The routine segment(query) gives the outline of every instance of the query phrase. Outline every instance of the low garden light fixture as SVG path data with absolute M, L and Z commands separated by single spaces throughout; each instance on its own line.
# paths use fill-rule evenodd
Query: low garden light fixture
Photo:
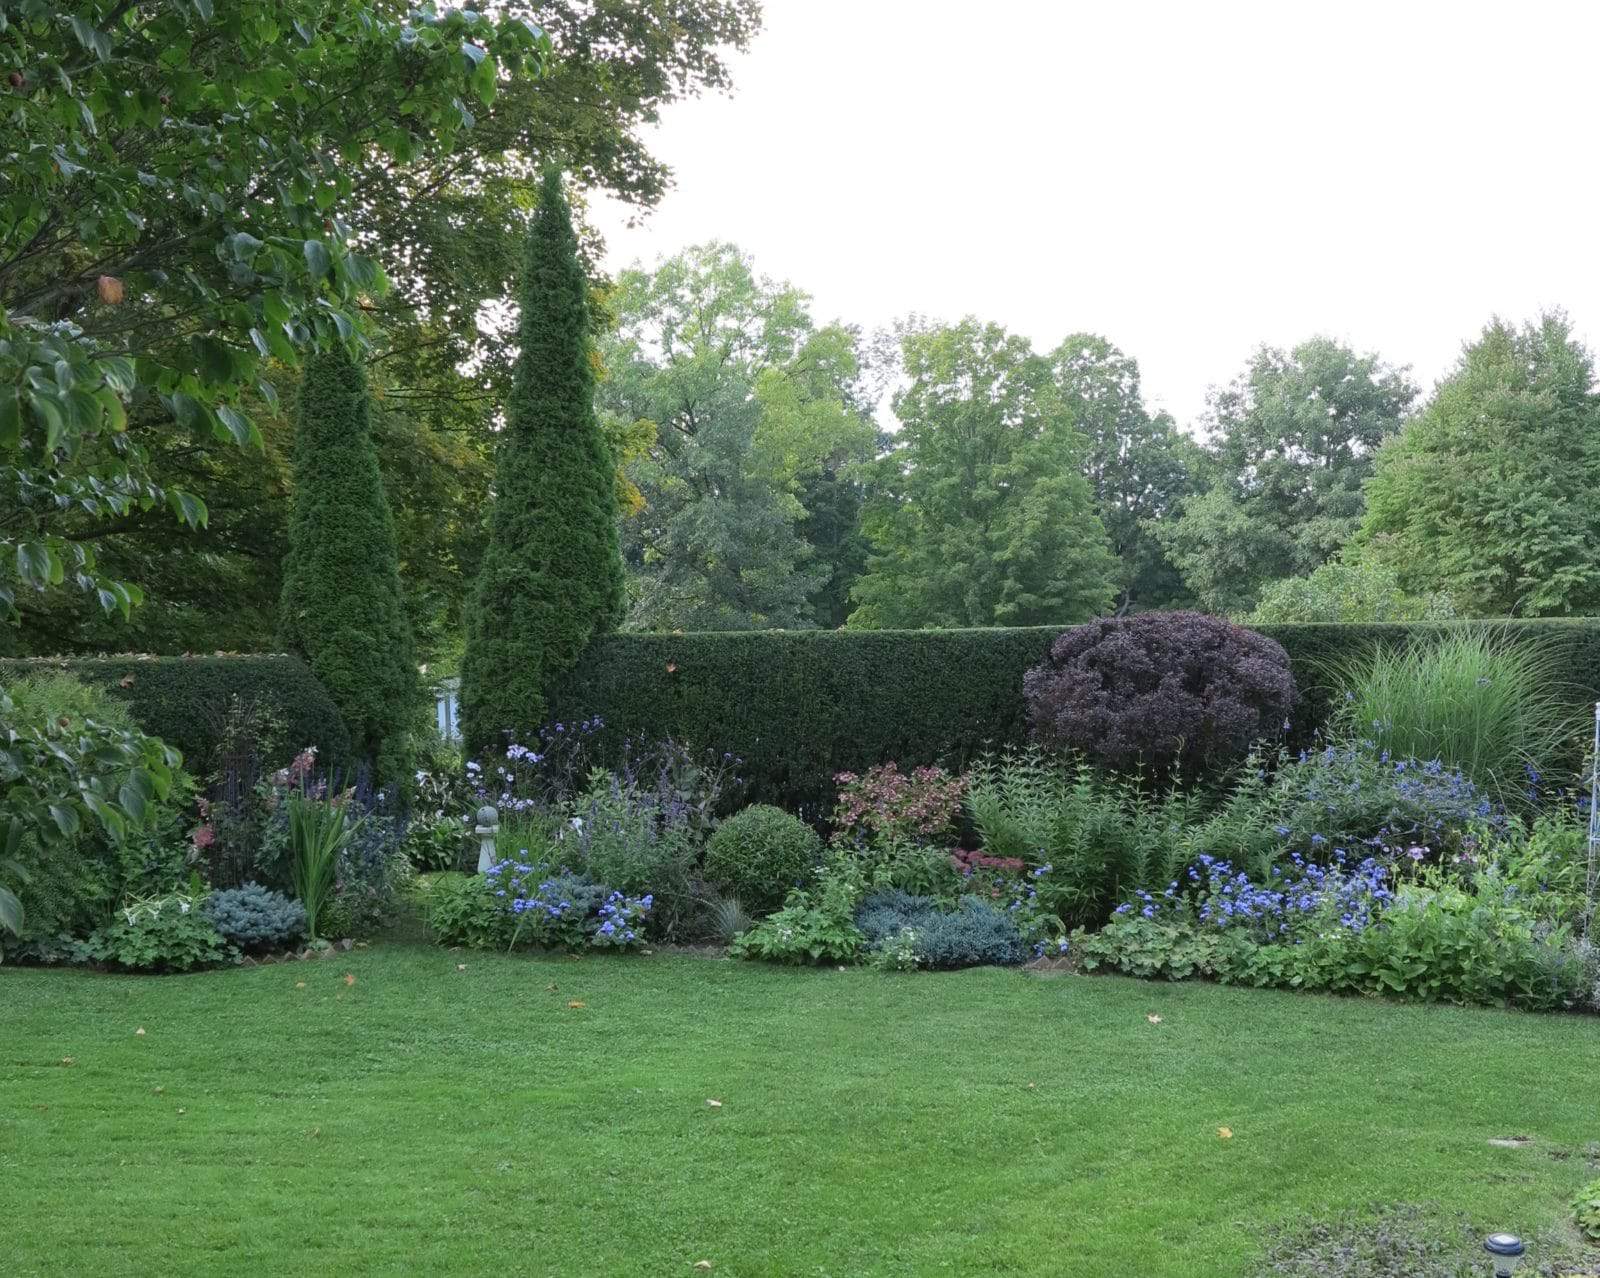
M 1493 1272 L 1496 1278 L 1510 1278 L 1515 1272 L 1525 1252 L 1525 1246 L 1521 1239 L 1515 1235 L 1507 1233 L 1494 1233 L 1485 1240 L 1484 1247 L 1493 1259 Z

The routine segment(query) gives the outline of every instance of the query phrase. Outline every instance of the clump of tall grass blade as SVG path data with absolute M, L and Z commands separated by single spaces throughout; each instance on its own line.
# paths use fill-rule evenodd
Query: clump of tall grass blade
M 292 793 L 288 798 L 290 873 L 293 889 L 305 910 L 307 935 L 313 943 L 321 939 L 318 927 L 335 893 L 337 867 L 340 853 L 350 841 L 360 823 L 347 796 L 336 799 L 323 800 Z
M 1365 657 L 1330 670 L 1343 696 L 1335 705 L 1337 728 L 1354 739 L 1370 740 L 1393 757 L 1441 761 L 1507 801 L 1514 800 L 1569 753 L 1578 724 L 1574 700 L 1563 686 L 1560 656 L 1549 644 L 1515 638 L 1502 627 L 1473 626 L 1450 633 L 1436 641 L 1400 647 L 1380 646 Z

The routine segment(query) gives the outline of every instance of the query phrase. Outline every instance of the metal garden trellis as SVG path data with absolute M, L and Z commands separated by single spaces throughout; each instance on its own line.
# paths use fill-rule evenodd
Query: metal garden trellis
M 1591 940 L 1596 904 L 1597 892 L 1600 888 L 1600 701 L 1595 705 L 1595 729 L 1590 762 L 1591 782 L 1587 846 L 1586 890 L 1582 934 L 1585 940 Z

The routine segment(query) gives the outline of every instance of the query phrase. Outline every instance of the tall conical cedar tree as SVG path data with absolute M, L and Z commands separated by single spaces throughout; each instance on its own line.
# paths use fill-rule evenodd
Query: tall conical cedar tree
M 419 717 L 420 686 L 402 594 L 393 518 L 385 495 L 369 421 L 369 397 L 365 375 L 343 348 L 336 348 L 308 360 L 302 384 L 294 452 L 294 487 L 279 615 L 280 639 L 288 650 L 302 655 L 340 708 L 349 727 L 357 759 L 372 762 L 382 784 L 404 783 L 410 775 L 410 727 Z
M 480 754 L 538 726 L 550 680 L 573 665 L 593 635 L 616 627 L 624 605 L 624 574 L 618 546 L 615 466 L 594 410 L 595 368 L 589 330 L 586 281 L 560 173 L 546 172 L 527 240 L 523 277 L 518 359 L 497 462 L 489 540 L 467 616 L 461 683 L 461 715 L 468 752 Z

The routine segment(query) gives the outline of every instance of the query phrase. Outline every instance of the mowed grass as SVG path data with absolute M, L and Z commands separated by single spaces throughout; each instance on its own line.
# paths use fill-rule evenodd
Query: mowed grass
M 703 1259 L 720 1275 L 1038 1274 L 1217 1275 L 1243 1272 L 1273 1222 L 1375 1203 L 1428 1202 L 1531 1235 L 1555 1224 L 1588 1170 L 1583 1146 L 1599 1139 L 1600 1022 L 1570 1017 L 1424 1007 L 1101 977 L 1045 977 L 995 970 L 889 976 L 861 970 L 788 970 L 698 958 L 525 959 L 395 944 L 315 962 L 162 979 L 0 968 L 0 1208 L 7 1275 L 169 1273 L 503 1273 L 565 1275 L 693 1275 Z M 1528 1148 L 1492 1148 L 1489 1139 L 1525 1135 Z

